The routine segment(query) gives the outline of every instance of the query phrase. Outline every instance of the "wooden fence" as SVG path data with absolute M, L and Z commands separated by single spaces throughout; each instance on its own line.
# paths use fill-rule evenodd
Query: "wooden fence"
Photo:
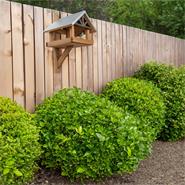
M 6 1 L 0 0 L 0 95 L 9 97 L 13 99 L 30 111 L 33 111 L 36 104 L 40 103 L 45 97 L 50 96 L 53 92 L 63 88 L 76 86 L 86 90 L 90 90 L 99 93 L 107 82 L 123 76 L 129 76 L 142 64 L 149 60 L 153 59 L 178 66 L 185 63 L 185 40 L 147 31 L 94 19 L 91 20 L 97 31 L 94 36 L 94 45 L 73 49 L 63 63 L 60 70 L 57 69 L 55 54 L 53 49 L 45 47 L 49 38 L 48 33 L 43 33 L 44 28 L 61 17 L 67 16 L 67 14 L 62 12 Z

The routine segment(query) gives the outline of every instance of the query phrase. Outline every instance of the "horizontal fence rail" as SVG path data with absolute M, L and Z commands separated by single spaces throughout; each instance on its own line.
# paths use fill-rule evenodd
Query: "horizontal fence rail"
M 54 49 L 46 47 L 46 42 L 50 41 L 48 33 L 43 33 L 43 31 L 49 24 L 69 14 L 57 11 L 28 5 L 23 5 L 18 3 L 0 0 L 0 96 L 4 96 L 12 98 L 24 107 L 29 111 L 33 111 L 36 105 L 42 102 L 44 98 L 50 96 L 56 91 L 63 88 L 76 86 L 85 90 L 93 91 L 99 94 L 106 83 L 114 79 L 124 76 L 130 76 L 137 70 L 139 66 L 149 60 L 156 60 L 164 63 L 171 64 L 178 66 L 185 64 L 185 40 L 180 39 L 165 35 L 117 24 L 94 19 L 90 19 L 97 31 L 94 35 L 94 44 L 91 46 L 85 46 L 77 48 L 73 48 L 69 55 L 64 61 L 60 69 L 57 68 L 56 54 Z

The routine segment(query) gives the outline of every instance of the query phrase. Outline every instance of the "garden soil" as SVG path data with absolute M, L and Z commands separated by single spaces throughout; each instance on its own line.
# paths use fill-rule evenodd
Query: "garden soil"
M 149 158 L 141 162 L 137 171 L 129 175 L 118 176 L 114 176 L 110 178 L 104 179 L 103 181 L 96 183 L 90 182 L 84 183 L 87 185 L 185 185 L 185 140 L 175 142 L 166 142 L 156 141 L 153 145 L 153 149 L 152 153 Z M 69 182 L 66 178 L 61 177 L 59 173 L 55 172 L 50 172 L 45 170 L 41 170 L 35 178 L 35 181 L 28 185 L 79 185 L 82 183 L 73 183 Z

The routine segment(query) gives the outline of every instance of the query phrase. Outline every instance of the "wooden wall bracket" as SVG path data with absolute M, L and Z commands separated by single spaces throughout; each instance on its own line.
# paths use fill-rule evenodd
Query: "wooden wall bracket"
M 62 64 L 65 59 L 69 54 L 73 47 L 74 46 L 67 46 L 63 52 L 62 53 L 57 60 L 57 68 L 61 68 Z

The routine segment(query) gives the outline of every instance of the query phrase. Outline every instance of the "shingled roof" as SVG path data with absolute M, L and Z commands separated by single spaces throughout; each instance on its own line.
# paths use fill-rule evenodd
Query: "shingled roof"
M 90 31 L 91 29 L 94 33 L 95 29 L 91 22 L 90 21 L 88 16 L 85 10 L 79 12 L 78 13 L 72 14 L 63 18 L 62 18 L 48 26 L 44 31 L 44 32 L 53 31 L 59 29 L 65 28 L 70 26 L 73 25 L 77 24 L 79 20 L 83 17 L 88 21 L 88 26 L 90 29 Z

